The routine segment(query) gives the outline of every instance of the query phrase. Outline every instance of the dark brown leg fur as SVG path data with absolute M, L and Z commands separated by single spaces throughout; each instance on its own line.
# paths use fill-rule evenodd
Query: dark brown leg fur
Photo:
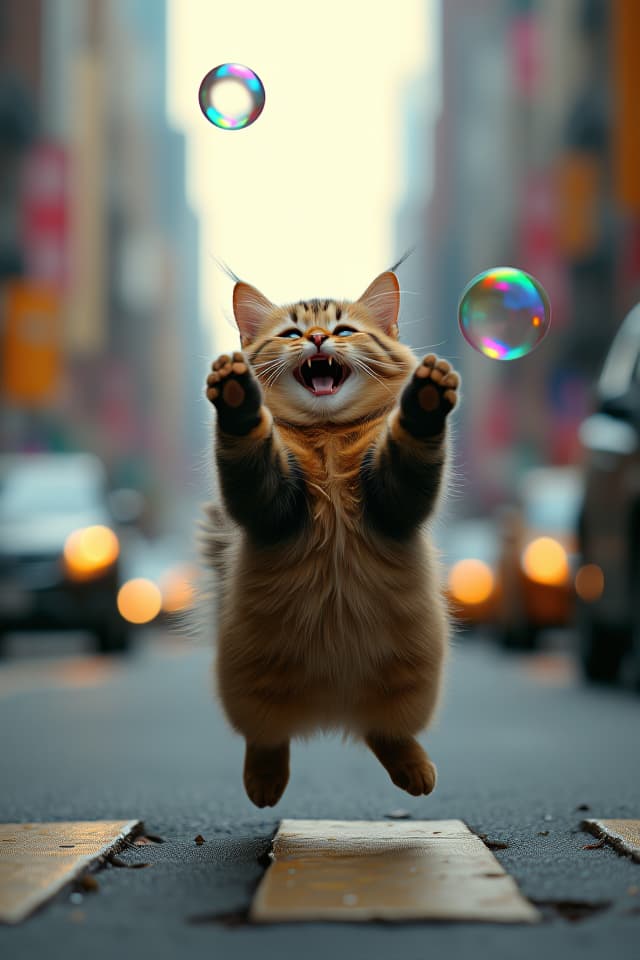
M 366 737 L 366 743 L 388 772 L 393 783 L 413 796 L 418 796 L 431 793 L 436 783 L 436 768 L 420 744 L 412 737 L 396 740 L 392 740 L 372 734 Z
M 247 742 L 246 749 L 244 771 L 244 783 L 247 794 L 251 801 L 258 807 L 273 806 L 279 801 L 287 785 L 289 778 L 289 742 L 273 747 L 265 747 Z

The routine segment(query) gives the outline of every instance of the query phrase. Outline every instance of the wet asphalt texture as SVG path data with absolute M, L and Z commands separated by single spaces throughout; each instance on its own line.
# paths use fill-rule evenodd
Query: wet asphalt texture
M 12 960 L 42 956 L 100 960 L 112 956 L 168 958 L 197 956 L 278 958 L 296 953 L 308 958 L 422 956 L 522 958 L 637 957 L 640 949 L 640 864 L 606 846 L 585 850 L 595 839 L 580 827 L 585 817 L 640 818 L 640 698 L 625 692 L 585 687 L 566 658 L 557 654 L 507 657 L 484 638 L 473 634 L 456 639 L 450 663 L 445 698 L 435 726 L 422 739 L 438 767 L 439 783 L 433 796 L 414 799 L 396 788 L 367 749 L 327 737 L 292 745 L 292 777 L 282 801 L 274 809 L 258 810 L 246 798 L 242 785 L 243 743 L 229 729 L 211 694 L 211 651 L 150 632 L 132 655 L 117 663 L 106 676 L 54 690 L 42 682 L 0 695 L 1 821 L 141 819 L 147 834 L 164 841 L 127 846 L 95 872 L 97 890 L 69 887 L 19 927 L 0 927 L 0 954 Z M 528 897 L 540 906 L 545 920 L 536 926 L 465 923 L 249 925 L 244 917 L 264 867 L 265 855 L 281 818 L 381 819 L 399 807 L 416 819 L 460 819 L 499 847 L 493 852 Z M 0 672 L 14 670 L 16 661 L 10 657 Z

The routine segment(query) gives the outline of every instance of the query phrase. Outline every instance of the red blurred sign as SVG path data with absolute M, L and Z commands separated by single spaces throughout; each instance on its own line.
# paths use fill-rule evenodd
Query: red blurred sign
M 540 25 L 535 15 L 526 14 L 515 17 L 510 25 L 509 36 L 509 41 L 511 60 L 511 76 L 516 92 L 524 99 L 533 98 L 538 90 L 542 80 L 543 72 L 542 47 Z
M 22 232 L 27 275 L 32 279 L 48 284 L 59 290 L 65 289 L 68 277 L 68 237 L 69 233 L 68 212 L 68 157 L 65 149 L 56 143 L 41 143 L 33 147 L 25 160 L 22 185 Z
M 544 287 L 549 297 L 554 327 L 562 326 L 566 319 L 568 298 L 566 269 L 558 249 L 558 206 L 556 177 L 551 171 L 541 170 L 528 173 L 523 179 L 519 201 L 518 220 L 518 266 L 536 277 Z

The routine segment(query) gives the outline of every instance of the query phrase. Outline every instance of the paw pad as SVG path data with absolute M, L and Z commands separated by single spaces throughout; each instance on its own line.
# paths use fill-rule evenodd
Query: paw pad
M 440 404 L 440 396 L 436 387 L 429 385 L 427 385 L 420 390 L 418 394 L 418 400 L 422 409 L 428 412 L 436 410 Z
M 235 380 L 228 380 L 224 385 L 222 389 L 222 398 L 227 405 L 233 408 L 241 406 L 244 401 L 246 394 L 242 386 Z

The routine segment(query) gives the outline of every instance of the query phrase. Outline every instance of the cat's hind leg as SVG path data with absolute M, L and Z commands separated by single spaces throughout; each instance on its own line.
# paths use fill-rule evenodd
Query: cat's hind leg
M 405 737 L 397 739 L 390 739 L 378 734 L 373 733 L 366 736 L 366 743 L 385 768 L 394 784 L 414 796 L 430 794 L 436 785 L 437 774 L 435 766 L 426 752 L 414 737 Z
M 246 748 L 244 770 L 244 781 L 245 789 L 250 800 L 258 807 L 273 806 L 279 801 L 287 785 L 289 778 L 289 740 L 275 747 L 268 747 L 247 741 Z

